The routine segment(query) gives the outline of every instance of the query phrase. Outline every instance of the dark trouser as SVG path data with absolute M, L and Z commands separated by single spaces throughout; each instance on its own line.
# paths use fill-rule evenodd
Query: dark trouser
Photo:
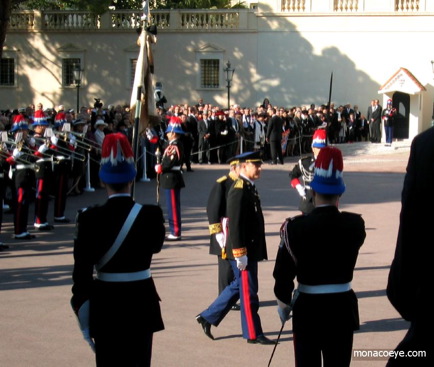
M 96 356 L 96 363 L 97 367 L 151 367 L 151 365 L 153 333 L 145 333 L 144 331 L 142 338 L 129 338 L 128 335 L 112 335 L 102 336 L 95 338 Z
M 14 179 L 16 188 L 14 201 L 14 232 L 16 235 L 21 234 L 27 231 L 27 224 L 28 218 L 30 197 L 32 189 L 32 185 L 34 181 L 34 170 L 26 168 L 24 169 L 16 170 L 14 174 Z
M 279 159 L 280 164 L 283 164 L 283 157 L 281 145 L 281 140 L 273 140 L 271 141 L 270 142 L 270 150 L 272 163 L 278 164 L 277 163 L 277 159 Z
M 222 255 L 218 255 L 218 294 L 222 293 L 222 292 L 234 279 L 234 275 L 230 262 L 226 259 L 222 259 Z
M 165 194 L 167 209 L 168 218 L 170 233 L 175 236 L 181 236 L 181 213 L 180 204 L 181 196 L 180 198 L 181 193 L 180 189 L 165 189 Z
M 294 345 L 296 364 L 297 367 L 346 367 L 350 366 L 352 356 L 353 334 L 353 330 L 349 329 L 344 333 L 341 331 L 335 334 L 334 330 L 324 330 L 318 329 L 318 333 L 314 334 L 310 333 L 298 333 L 294 332 Z
M 70 159 L 62 159 L 56 164 L 55 173 L 55 186 L 54 188 L 55 192 L 54 211 L 54 215 L 55 219 L 64 217 L 65 213 L 67 196 L 69 181 L 69 174 L 72 168 Z
M 388 144 L 392 144 L 393 136 L 393 127 L 391 126 L 385 126 L 386 142 Z
M 210 162 L 210 144 L 208 139 L 200 138 L 199 143 L 199 154 L 198 152 L 199 158 L 199 163 L 206 163 Z

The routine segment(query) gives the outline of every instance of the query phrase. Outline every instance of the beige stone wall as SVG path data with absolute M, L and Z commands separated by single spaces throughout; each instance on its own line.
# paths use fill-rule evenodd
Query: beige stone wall
M 240 11 L 236 23 L 226 28 L 206 28 L 200 23 L 185 25 L 185 19 L 192 19 L 188 12 L 170 12 L 169 23 L 159 29 L 157 44 L 153 47 L 155 62 L 155 81 L 161 81 L 169 103 L 195 103 L 201 96 L 206 102 L 227 106 L 227 91 L 223 71 L 220 78 L 221 88 L 213 90 L 199 89 L 199 58 L 210 56 L 220 58 L 222 66 L 229 59 L 236 70 L 231 91 L 231 102 L 246 106 L 257 106 L 266 96 L 274 104 L 286 107 L 311 103 L 320 104 L 328 101 L 330 74 L 334 73 L 332 102 L 358 104 L 364 114 L 372 98 L 381 98 L 377 90 L 401 67 L 408 68 L 427 90 L 419 108 L 424 116 L 422 126 L 430 125 L 433 97 L 433 73 L 431 62 L 434 58 L 431 45 L 434 33 L 434 13 L 426 11 L 407 13 L 391 12 L 393 1 L 386 1 L 389 7 L 356 14 L 331 12 L 325 8 L 322 12 L 301 14 L 256 12 L 251 10 Z M 42 101 L 47 106 L 62 104 L 74 108 L 76 104 L 76 88 L 61 88 L 61 57 L 79 55 L 83 61 L 84 77 L 80 93 L 80 105 L 91 105 L 94 97 L 101 98 L 106 105 L 129 102 L 131 94 L 129 61 L 138 55 L 137 37 L 132 24 L 130 29 L 110 27 L 102 30 L 100 25 L 110 23 L 106 18 L 98 21 L 99 29 L 46 31 L 10 30 L 7 37 L 4 57 L 16 57 L 18 77 L 15 87 L 0 87 L 0 108 L 12 108 Z M 364 0 L 364 8 L 373 7 L 380 2 Z M 308 1 L 313 6 L 320 6 L 318 1 Z M 271 4 L 278 9 L 280 2 L 276 1 Z M 427 8 L 429 2 L 420 1 Z M 267 4 L 262 1 L 260 11 Z

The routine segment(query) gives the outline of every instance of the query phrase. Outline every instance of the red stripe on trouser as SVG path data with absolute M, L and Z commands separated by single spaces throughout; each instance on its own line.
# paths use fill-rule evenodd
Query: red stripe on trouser
M 42 197 L 41 193 L 44 187 L 44 183 L 43 179 L 39 179 L 38 181 L 37 179 L 38 184 L 37 191 L 37 199 L 41 199 Z
M 243 270 L 245 271 L 241 271 L 242 292 L 243 302 L 244 314 L 246 319 L 247 329 L 249 335 L 249 339 L 256 339 L 256 331 L 252 315 L 250 300 L 249 274 L 247 270 Z
M 22 227 L 21 224 L 21 220 L 22 208 L 24 197 L 24 189 L 22 188 L 18 188 L 17 193 L 17 207 L 15 211 L 15 234 L 20 234 L 24 232 Z
M 177 206 L 176 193 L 174 189 L 170 190 L 171 200 L 171 204 L 172 208 L 171 209 L 172 213 L 172 217 L 174 229 L 174 231 L 173 235 L 178 236 L 180 235 L 180 231 L 179 218 L 177 208 Z

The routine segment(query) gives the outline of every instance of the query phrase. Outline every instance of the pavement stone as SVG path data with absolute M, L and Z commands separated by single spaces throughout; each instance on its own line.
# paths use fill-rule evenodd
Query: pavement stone
M 194 172 L 185 172 L 186 187 L 182 192 L 182 206 L 183 231 L 181 242 L 166 242 L 161 252 L 153 258 L 152 272 L 159 292 L 166 329 L 154 335 L 153 366 L 164 367 L 226 366 L 236 364 L 266 367 L 274 347 L 248 344 L 241 338 L 241 325 L 238 311 L 231 311 L 218 328 L 211 328 L 216 340 L 208 339 L 195 319 L 196 315 L 210 304 L 217 295 L 217 259 L 208 253 L 208 236 L 205 206 L 210 187 L 216 179 L 228 171 L 225 165 L 195 165 Z M 5 214 L 0 239 L 11 247 L 0 253 L 0 366 L 11 367 L 94 366 L 94 358 L 90 349 L 82 339 L 70 305 L 74 223 L 56 225 L 53 232 L 30 231 L 38 237 L 30 241 L 13 240 L 12 214 Z M 389 268 L 395 247 L 400 207 L 400 198 L 410 144 L 406 142 L 398 142 L 391 148 L 365 142 L 337 145 L 344 154 L 344 177 L 347 187 L 340 204 L 341 209 L 361 213 L 366 223 L 367 238 L 360 252 L 354 276 L 353 287 L 359 298 L 361 328 L 354 336 L 354 349 L 391 350 L 401 340 L 408 326 L 388 302 L 385 292 Z M 289 185 L 288 174 L 298 157 L 288 157 L 283 166 L 264 164 L 261 178 L 257 184 L 264 212 L 269 260 L 259 263 L 259 282 L 260 314 L 265 335 L 275 340 L 281 327 L 274 298 L 272 273 L 279 240 L 279 228 L 285 218 L 297 214 L 298 195 Z M 294 366 L 291 322 L 287 322 L 270 366 Z M 69 199 L 67 205 L 67 216 L 73 220 L 77 209 L 106 200 L 104 190 L 98 189 Z M 156 182 L 152 180 L 148 182 L 136 182 L 135 199 L 141 203 L 156 203 Z M 387 360 L 353 360 L 352 366 L 384 366 Z M 159 202 L 165 212 L 164 194 Z M 139 241 L 147 242 L 145 232 Z

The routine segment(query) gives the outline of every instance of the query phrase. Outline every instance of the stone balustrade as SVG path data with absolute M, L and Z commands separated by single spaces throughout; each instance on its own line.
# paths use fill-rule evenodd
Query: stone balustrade
M 34 11 L 17 11 L 12 13 L 10 20 L 8 32 L 19 31 L 87 31 L 91 30 L 100 31 L 129 31 L 140 27 L 142 12 L 137 10 L 131 10 L 109 11 L 101 15 L 97 15 L 87 11 Z M 272 13 L 270 4 L 265 1 L 254 9 L 234 9 L 200 10 L 183 9 L 171 10 L 155 10 L 151 12 L 151 24 L 157 25 L 160 31 L 208 31 L 221 32 L 235 30 L 239 31 L 256 29 L 256 15 L 263 13 Z M 296 15 L 311 15 L 316 14 L 325 15 L 348 14 L 357 15 L 372 14 L 373 12 L 392 15 L 406 13 L 415 14 L 422 14 L 428 11 L 434 11 L 434 5 L 429 5 L 428 0 L 396 0 L 385 3 L 374 0 L 335 0 L 331 2 L 320 0 L 280 0 L 280 13 L 290 13 Z

